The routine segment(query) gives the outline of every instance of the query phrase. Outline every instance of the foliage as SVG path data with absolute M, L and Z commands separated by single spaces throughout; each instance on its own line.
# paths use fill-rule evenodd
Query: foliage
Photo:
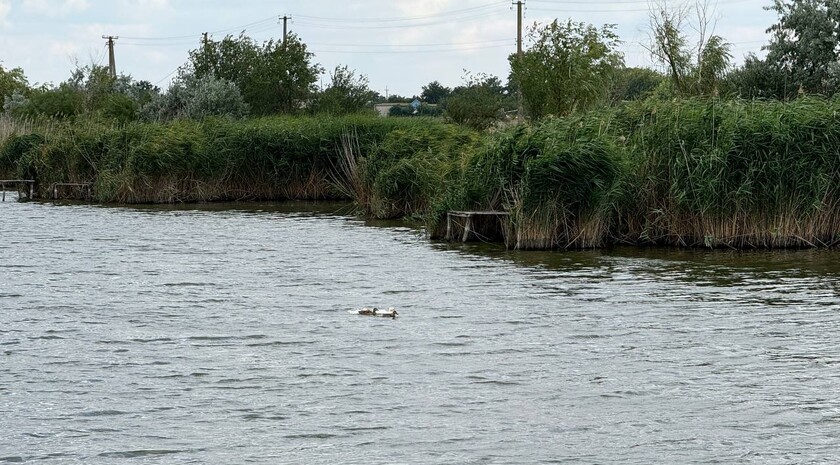
M 611 92 L 612 94 L 611 99 L 613 103 L 642 99 L 650 95 L 662 82 L 665 79 L 663 75 L 651 69 L 631 67 L 630 68 L 618 68 L 615 73 Z
M 18 166 L 21 159 L 32 151 L 37 149 L 45 140 L 41 134 L 33 133 L 17 135 L 9 136 L 0 147 L 0 174 L 3 178 L 18 177 Z M 29 178 L 26 176 L 19 176 L 25 178 Z
M 3 113 L 7 115 L 12 115 L 12 116 L 21 114 L 24 108 L 30 104 L 29 99 L 22 93 L 16 90 L 10 95 L 5 97 L 3 108 Z
M 832 95 L 840 88 L 840 65 L 837 53 L 840 43 L 840 6 L 836 0 L 798 0 L 792 1 L 774 0 L 773 5 L 766 8 L 775 11 L 779 16 L 778 22 L 766 31 L 771 34 L 771 42 L 766 48 L 768 52 L 766 62 L 773 67 L 784 71 L 790 83 L 789 87 L 808 93 Z
M 86 100 L 84 94 L 66 83 L 62 83 L 59 87 L 52 89 L 33 91 L 29 99 L 27 104 L 18 108 L 14 115 L 19 116 L 33 118 L 40 116 L 45 116 L 51 118 L 70 118 L 75 116 L 84 112 L 86 107 Z
M 389 117 L 438 117 L 443 116 L 444 112 L 443 108 L 438 105 L 421 104 L 417 110 L 413 109 L 409 104 L 400 104 L 392 106 L 389 110 Z
M 331 74 L 331 83 L 324 91 L 319 93 L 313 102 L 312 111 L 316 113 L 326 113 L 334 115 L 341 115 L 359 112 L 371 103 L 375 97 L 375 93 L 369 88 L 367 76 L 358 76 L 346 66 L 337 66 Z
M 474 76 L 468 73 L 465 77 L 466 85 L 455 88 L 445 102 L 445 115 L 448 120 L 479 130 L 488 128 L 504 116 L 503 100 L 505 95 L 505 90 L 498 77 L 480 73 Z
M 106 67 L 92 65 L 81 67 L 77 66 L 67 80 L 55 87 L 50 88 L 46 86 L 29 90 L 25 93 L 17 91 L 7 98 L 4 107 L 5 111 L 14 116 L 32 118 L 42 117 L 55 118 L 74 118 L 80 115 L 95 115 L 123 123 L 136 119 L 138 109 L 158 94 L 159 90 L 147 81 L 134 81 L 131 76 L 123 75 L 113 78 Z
M 280 113 L 293 114 L 305 107 L 316 90 L 314 86 L 322 69 L 311 61 L 313 55 L 296 35 L 290 34 L 285 42 L 277 42 L 270 40 L 261 45 L 245 35 L 234 37 L 229 35 L 220 41 L 206 40 L 200 48 L 190 51 L 189 63 L 182 70 L 182 75 L 193 74 L 198 78 L 211 76 L 235 83 L 255 115 L 266 115 Z
M 510 58 L 512 78 L 520 87 L 528 115 L 536 120 L 549 115 L 568 115 L 576 111 L 584 111 L 596 106 L 608 97 L 612 75 L 615 69 L 622 65 L 623 57 L 617 49 L 620 41 L 614 31 L 614 25 L 606 25 L 599 29 L 591 25 L 572 22 L 560 23 L 556 20 L 545 26 L 535 25 L 529 29 L 528 36 L 531 46 L 520 58 L 513 54 Z
M 201 78 L 189 75 L 181 77 L 171 84 L 170 88 L 166 93 L 156 97 L 142 109 L 143 120 L 152 121 L 158 120 L 165 121 L 182 118 L 199 119 L 216 116 L 239 118 L 248 114 L 248 107 L 235 83 L 209 75 Z
M 421 100 L 430 104 L 440 104 L 449 97 L 452 91 L 450 88 L 444 86 L 438 81 L 433 81 L 422 87 L 422 92 L 420 96 Z
M 721 86 L 723 95 L 739 98 L 750 99 L 760 98 L 765 99 L 769 98 L 783 100 L 795 98 L 799 92 L 799 87 L 788 72 L 783 68 L 764 59 L 759 58 L 750 53 L 745 59 L 744 64 L 728 73 Z
M 502 209 L 511 212 L 510 246 L 523 248 L 586 247 L 623 243 L 718 247 L 792 247 L 840 245 L 840 161 L 835 152 L 840 143 L 840 101 L 804 97 L 791 102 L 759 101 L 748 102 L 713 99 L 646 99 L 563 118 L 546 118 L 534 126 L 517 125 L 486 134 L 424 118 L 342 117 L 178 120 L 166 123 L 130 123 L 120 126 L 81 118 L 61 124 L 46 137 L 41 129 L 12 133 L 0 142 L 0 169 L 37 179 L 42 187 L 54 182 L 92 182 L 97 200 L 115 202 L 165 202 L 205 200 L 319 198 L 342 197 L 342 191 L 336 188 L 343 136 L 352 133 L 358 139 L 353 157 L 357 162 L 359 205 L 373 216 L 423 215 L 433 235 L 438 234 L 447 210 Z
M 338 118 L 320 116 L 316 117 L 277 117 L 240 120 L 209 118 L 200 121 L 181 119 L 163 123 L 133 122 L 119 126 L 99 120 L 79 119 L 73 123 L 63 124 L 41 143 L 29 146 L 23 155 L 18 155 L 16 169 L 28 173 L 44 187 L 54 182 L 93 182 L 96 199 L 100 201 L 137 203 L 253 199 L 321 199 L 341 195 L 330 183 L 330 173 L 335 171 L 342 134 L 353 128 L 362 142 L 360 150 L 367 157 L 393 131 L 419 127 L 428 132 L 426 139 L 438 144 L 444 123 L 422 118 L 399 119 L 353 116 Z M 403 147 L 406 155 L 428 148 L 422 141 Z M 382 156 L 376 170 L 389 169 L 389 158 Z M 6 143 L 0 142 L 0 150 L 6 150 Z
M 3 101 L 16 93 L 25 96 L 30 90 L 29 84 L 22 68 L 5 69 L 0 64 L 0 101 Z
M 804 98 L 791 103 L 771 102 L 724 102 L 716 99 L 660 102 L 647 112 L 644 135 L 635 136 L 636 168 L 635 189 L 640 210 L 631 207 L 629 215 L 644 219 L 638 232 L 642 240 L 681 245 L 748 247 L 783 247 L 828 244 L 838 240 L 837 217 L 840 198 L 840 160 L 835 156 L 840 139 L 840 122 L 837 102 Z
M 680 96 L 716 95 L 726 72 L 730 66 L 731 54 L 731 45 L 718 35 L 706 36 L 709 21 L 708 3 L 699 3 L 694 6 L 683 5 L 672 8 L 663 3 L 650 12 L 650 25 L 652 40 L 649 51 L 666 69 L 674 91 Z M 699 38 L 697 43 L 692 49 L 685 31 L 689 27 L 699 32 Z M 697 13 L 697 24 L 691 24 L 688 19 L 691 13 Z
M 625 165 L 622 152 L 600 129 L 599 114 L 567 118 L 547 118 L 535 126 L 518 125 L 490 135 L 483 147 L 466 158 L 460 186 L 452 191 L 445 209 L 476 209 L 505 210 L 511 212 L 513 233 L 509 245 L 518 248 L 592 247 L 606 244 L 612 213 L 611 207 L 617 196 L 617 188 L 624 177 Z

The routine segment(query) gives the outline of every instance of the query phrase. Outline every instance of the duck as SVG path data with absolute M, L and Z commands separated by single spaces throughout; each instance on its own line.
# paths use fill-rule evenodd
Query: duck
M 398 313 L 394 307 L 389 307 L 388 310 L 381 313 L 377 313 L 376 316 L 395 318 L 398 314 Z
M 359 315 L 372 316 L 377 316 L 378 309 L 375 307 L 371 308 L 367 307 L 363 307 L 362 309 L 354 311 L 351 311 L 351 313 L 355 313 Z

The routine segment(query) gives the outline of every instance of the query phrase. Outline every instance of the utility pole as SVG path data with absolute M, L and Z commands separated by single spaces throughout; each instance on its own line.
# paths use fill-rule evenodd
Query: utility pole
M 523 17 L 523 9 L 524 1 L 520 0 L 514 3 L 517 5 L 517 57 L 520 59 L 523 51 L 522 44 Z
M 523 10 L 524 0 L 519 0 L 513 3 L 517 6 L 517 61 L 521 63 L 523 51 L 522 41 L 523 17 Z M 521 85 L 518 81 L 517 84 L 517 96 L 518 100 L 517 117 L 517 122 L 522 123 L 524 120 L 524 106 Z
M 285 15 L 281 18 L 283 22 L 283 31 L 282 42 L 285 50 L 285 48 L 288 35 L 288 26 L 287 24 L 291 17 L 287 15 Z
M 112 78 L 116 78 L 116 70 L 114 48 L 114 41 L 120 38 L 117 36 L 107 36 L 103 35 L 102 38 L 107 39 L 107 43 L 109 50 L 109 73 Z
M 202 33 L 202 43 L 205 48 L 208 46 L 209 42 L 209 35 L 207 32 L 203 32 L 205 33 Z

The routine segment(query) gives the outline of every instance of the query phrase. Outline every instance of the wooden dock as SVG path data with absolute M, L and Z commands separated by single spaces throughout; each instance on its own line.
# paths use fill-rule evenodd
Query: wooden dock
M 75 200 L 90 200 L 92 197 L 92 183 L 52 183 L 50 191 L 53 200 L 56 200 L 64 198 L 69 198 Z M 70 190 L 76 195 L 66 195 L 68 190 Z
M 473 242 L 506 242 L 508 235 L 510 213 L 502 211 L 449 211 L 447 215 L 446 241 Z
M 35 180 L 0 180 L 0 191 L 2 191 L 2 201 L 5 202 L 6 192 L 8 187 L 13 187 L 18 193 L 18 200 L 20 201 L 33 199 L 35 195 Z

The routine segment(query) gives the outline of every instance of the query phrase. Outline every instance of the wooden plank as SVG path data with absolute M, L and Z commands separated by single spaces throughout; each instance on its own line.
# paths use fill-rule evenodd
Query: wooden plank
M 28 200 L 32 199 L 34 195 L 34 188 L 35 182 L 34 180 L 14 179 L 8 180 L 0 180 L 0 190 L 2 190 L 2 201 L 5 201 L 5 194 L 8 185 L 16 186 L 15 187 L 19 195 L 28 196 Z M 23 185 L 28 185 L 28 190 L 22 190 Z
M 445 240 L 450 241 L 470 242 L 474 241 L 493 242 L 500 240 L 505 241 L 507 230 L 507 223 L 510 213 L 502 211 L 448 211 L 447 216 L 447 228 Z
M 75 187 L 84 189 L 86 192 L 86 197 L 90 197 L 92 185 L 91 183 L 53 183 L 50 190 L 52 194 L 52 199 L 56 201 L 59 197 L 59 187 Z

